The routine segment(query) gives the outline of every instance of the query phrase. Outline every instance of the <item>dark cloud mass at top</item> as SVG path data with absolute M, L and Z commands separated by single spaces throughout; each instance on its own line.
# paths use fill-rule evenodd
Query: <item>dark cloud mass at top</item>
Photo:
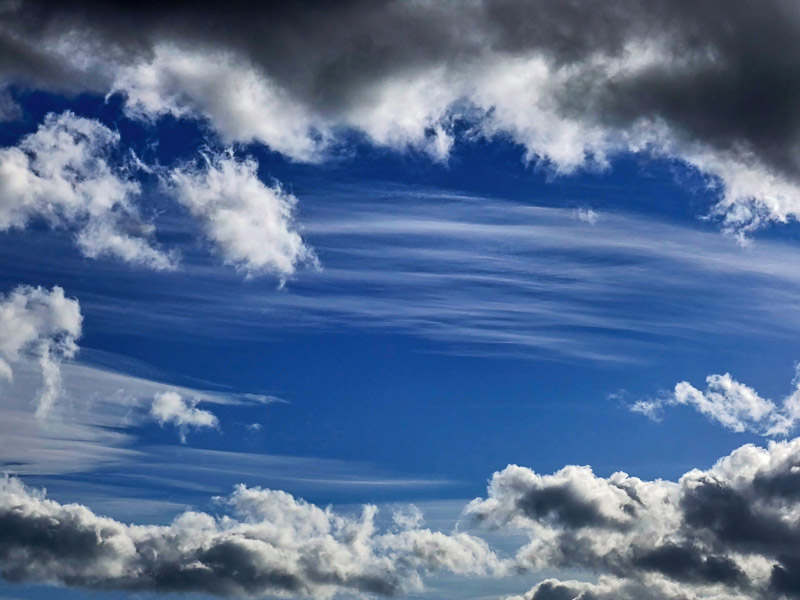
M 371 142 L 397 148 L 417 147 L 442 160 L 450 150 L 452 118 L 465 118 L 479 135 L 508 135 L 525 148 L 527 157 L 566 172 L 587 164 L 603 165 L 615 152 L 644 150 L 682 160 L 723 183 L 719 208 L 729 228 L 743 231 L 767 221 L 795 218 L 797 207 L 800 66 L 800 9 L 795 2 L 772 0 L 757 3 L 734 0 L 705 2 L 625 0 L 621 2 L 467 1 L 308 2 L 291 3 L 230 2 L 212 3 L 7 2 L 3 4 L 0 67 L 9 83 L 71 90 L 118 91 L 128 96 L 131 113 L 152 116 L 168 113 L 206 117 L 226 139 L 263 142 L 297 160 L 322 160 L 342 129 L 360 130 Z M 215 61 L 249 74 L 237 89 L 256 110 L 252 114 L 212 85 Z M 256 114 L 272 124 L 254 124 Z

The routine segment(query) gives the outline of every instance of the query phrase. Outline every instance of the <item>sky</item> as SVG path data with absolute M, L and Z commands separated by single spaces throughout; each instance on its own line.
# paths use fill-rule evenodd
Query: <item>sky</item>
M 196 3 L 0 0 L 0 545 L 0 600 L 208 598 L 543 600 L 747 600 L 800 598 L 800 224 L 800 9 L 795 1 L 680 1 L 396 0 Z

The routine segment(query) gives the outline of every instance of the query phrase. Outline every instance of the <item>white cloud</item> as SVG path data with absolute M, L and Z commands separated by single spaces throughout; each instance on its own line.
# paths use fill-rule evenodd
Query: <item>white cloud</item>
M 66 297 L 62 288 L 55 286 L 50 290 L 40 287 L 19 286 L 6 296 L 0 296 L 0 376 L 10 380 L 13 376 L 12 365 L 25 353 L 30 353 L 37 358 L 43 383 L 37 397 L 37 416 L 47 416 L 61 391 L 61 373 L 59 365 L 62 358 L 72 358 L 78 350 L 76 340 L 81 336 L 82 318 L 78 301 Z
M 166 183 L 173 194 L 203 225 L 206 236 L 214 245 L 224 261 L 251 275 L 273 273 L 284 279 L 292 274 L 300 263 L 317 263 L 313 251 L 306 245 L 294 226 L 293 215 L 297 199 L 275 184 L 271 187 L 264 184 L 257 176 L 258 165 L 253 159 L 237 160 L 231 154 L 215 155 L 206 154 L 204 165 L 179 167 L 168 173 Z
M 126 110 L 130 116 L 152 120 L 165 115 L 208 119 L 226 143 L 258 141 L 295 160 L 315 161 L 320 159 L 326 146 L 326 137 L 318 130 L 316 117 L 299 102 L 240 57 L 221 51 L 191 51 L 166 44 L 155 49 L 151 60 L 121 67 L 116 73 L 113 90 L 126 96 Z
M 187 431 L 191 428 L 217 428 L 219 424 L 216 416 L 209 411 L 196 408 L 197 400 L 186 400 L 178 393 L 174 391 L 166 391 L 156 393 L 149 413 L 162 427 L 168 423 L 178 428 L 181 441 L 185 444 Z
M 392 595 L 421 589 L 421 573 L 440 570 L 461 574 L 502 574 L 505 566 L 483 541 L 466 534 L 451 535 L 413 527 L 396 533 L 379 533 L 375 524 L 376 506 L 364 506 L 360 516 L 345 516 L 300 500 L 285 492 L 240 486 L 227 498 L 218 499 L 229 514 L 218 518 L 199 512 L 185 512 L 167 526 L 127 525 L 98 515 L 78 504 L 62 505 L 21 484 L 17 479 L 0 480 L 0 525 L 0 554 L 0 570 L 8 579 L 65 584 L 84 588 L 166 592 L 198 592 L 222 596 L 254 597 L 269 596 L 329 598 L 337 593 L 369 593 Z
M 93 258 L 106 255 L 157 269 L 173 268 L 172 258 L 152 246 L 149 240 L 153 229 L 141 221 L 132 199 L 139 194 L 139 185 L 129 177 L 124 168 L 112 166 L 108 159 L 110 154 L 119 144 L 119 135 L 95 120 L 80 118 L 69 111 L 59 115 L 49 114 L 35 132 L 24 137 L 17 146 L 0 149 L 0 231 L 25 227 L 32 219 L 42 219 L 52 226 L 76 230 L 78 246 L 85 255 Z
M 762 398 L 754 389 L 733 379 L 728 372 L 722 375 L 714 374 L 706 377 L 706 390 L 697 389 L 687 381 L 679 382 L 671 393 L 661 398 L 637 401 L 630 406 L 630 410 L 644 415 L 653 420 L 659 420 L 664 409 L 669 406 L 683 405 L 690 406 L 710 419 L 735 432 L 749 431 L 767 436 L 786 435 L 793 429 L 800 418 L 800 364 L 798 374 L 793 381 L 794 389 L 779 405 L 770 400 Z
M 596 224 L 599 218 L 598 214 L 590 207 L 582 207 L 577 210 L 575 214 L 577 219 L 581 221 L 586 222 L 592 225 Z
M 616 127 L 600 121 L 591 106 L 606 82 L 663 69 L 682 68 L 703 57 L 679 57 L 663 52 L 661 39 L 632 40 L 618 56 L 597 55 L 583 62 L 558 65 L 537 53 L 512 57 L 487 51 L 469 61 L 446 65 L 434 64 L 405 73 L 387 73 L 363 83 L 340 109 L 318 111 L 242 57 L 227 51 L 189 50 L 169 43 L 157 46 L 150 60 L 118 69 L 113 90 L 124 94 L 129 115 L 150 120 L 166 114 L 207 119 L 226 142 L 261 142 L 293 159 L 314 162 L 324 160 L 341 141 L 340 131 L 356 130 L 373 144 L 401 151 L 415 147 L 439 161 L 446 161 L 455 140 L 449 123 L 463 117 L 472 125 L 470 136 L 509 137 L 525 149 L 525 161 L 540 163 L 559 174 L 568 174 L 582 168 L 607 169 L 611 155 L 627 152 L 643 152 L 680 160 L 709 177 L 710 187 L 718 187 L 719 199 L 715 211 L 722 216 L 725 229 L 741 236 L 771 221 L 785 222 L 800 215 L 799 186 L 772 170 L 756 156 L 717 151 L 699 142 L 687 142 L 663 120 L 643 118 Z M 564 110 L 564 98 L 579 85 L 583 85 L 587 110 Z

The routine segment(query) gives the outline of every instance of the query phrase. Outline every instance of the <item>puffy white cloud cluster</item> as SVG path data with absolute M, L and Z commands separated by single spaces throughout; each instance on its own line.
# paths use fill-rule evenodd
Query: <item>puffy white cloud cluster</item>
M 24 227 L 32 220 L 41 218 L 51 226 L 68 228 L 77 231 L 76 241 L 82 252 L 89 257 L 108 255 L 156 269 L 167 269 L 173 266 L 172 259 L 151 244 L 152 227 L 141 221 L 134 200 L 139 193 L 139 184 L 132 179 L 124 166 L 112 163 L 109 155 L 119 144 L 120 136 L 96 120 L 79 117 L 69 111 L 58 115 L 50 114 L 35 132 L 24 137 L 17 146 L 0 149 L 0 231 Z
M 44 383 L 37 397 L 37 417 L 46 415 L 56 400 L 61 388 L 61 374 L 59 363 L 64 358 L 72 358 L 78 350 L 76 342 L 82 331 L 82 317 L 78 301 L 66 297 L 62 288 L 55 286 L 50 290 L 41 287 L 19 286 L 4 296 L 0 295 L 0 378 L 10 380 L 13 376 L 12 364 L 24 353 L 36 356 Z
M 766 448 L 744 445 L 706 470 L 691 470 L 677 482 L 659 480 L 647 481 L 618 472 L 606 478 L 596 476 L 589 467 L 567 467 L 551 475 L 539 475 L 526 468 L 512 465 L 492 476 L 486 498 L 471 501 L 465 514 L 491 527 L 513 526 L 527 531 L 531 541 L 516 554 L 521 568 L 563 568 L 587 570 L 602 576 L 598 584 L 544 581 L 525 596 L 529 600 L 609 598 L 703 598 L 794 598 L 800 594 L 800 579 L 797 575 L 800 564 L 800 512 L 796 509 L 800 494 L 800 439 L 785 442 L 773 442 Z
M 794 390 L 779 404 L 763 398 L 752 388 L 735 380 L 729 373 L 709 375 L 706 379 L 707 388 L 703 391 L 684 381 L 677 383 L 673 392 L 662 397 L 650 400 L 640 400 L 631 405 L 630 409 L 657 421 L 665 407 L 680 405 L 690 406 L 710 419 L 733 431 L 740 432 L 748 431 L 767 436 L 787 435 L 795 426 L 800 417 L 800 376 L 796 376 L 793 382 Z
M 272 186 L 265 185 L 257 175 L 258 164 L 252 159 L 238 160 L 229 153 L 217 155 L 206 154 L 202 165 L 189 165 L 173 169 L 165 177 L 166 184 L 174 196 L 201 223 L 206 235 L 225 262 L 250 275 L 268 272 L 285 279 L 292 274 L 300 263 L 316 264 L 316 258 L 293 225 L 293 215 L 298 199 L 286 192 L 276 183 Z
M 44 220 L 48 225 L 76 231 L 76 242 L 84 255 L 91 257 L 106 255 L 156 269 L 173 269 L 177 262 L 176 257 L 155 247 L 152 241 L 154 226 L 142 222 L 136 200 L 140 193 L 140 185 L 131 175 L 129 161 L 111 156 L 120 144 L 120 136 L 96 120 L 79 117 L 69 111 L 59 115 L 49 114 L 36 132 L 24 137 L 17 146 L 0 149 L 0 231 L 27 226 L 33 220 Z M 206 235 L 226 263 L 232 264 L 249 276 L 270 273 L 284 280 L 302 263 L 317 265 L 316 257 L 297 232 L 293 220 L 297 199 L 277 185 L 267 186 L 257 176 L 257 163 L 252 159 L 238 160 L 230 152 L 219 154 L 208 152 L 203 157 L 203 165 L 189 164 L 170 169 L 152 168 L 159 174 L 166 189 L 199 220 Z
M 233 597 L 285 596 L 326 598 L 343 591 L 394 595 L 421 588 L 420 574 L 439 569 L 465 574 L 501 573 L 505 566 L 484 542 L 463 533 L 451 536 L 422 529 L 407 529 L 391 533 L 378 533 L 374 522 L 375 506 L 365 506 L 360 516 L 344 516 L 302 501 L 284 492 L 238 486 L 230 496 L 220 500 L 229 514 L 219 517 L 197 512 L 185 512 L 167 526 L 128 525 L 97 515 L 82 505 L 62 505 L 29 488 L 16 479 L 0 480 L 0 574 L 10 581 L 53 582 L 93 589 L 117 589 L 133 591 L 194 592 Z
M 181 443 L 185 443 L 188 430 L 192 428 L 217 428 L 219 424 L 217 417 L 209 411 L 197 408 L 197 401 L 184 399 L 180 394 L 174 391 L 156 392 L 149 414 L 162 426 L 170 424 L 178 428 Z

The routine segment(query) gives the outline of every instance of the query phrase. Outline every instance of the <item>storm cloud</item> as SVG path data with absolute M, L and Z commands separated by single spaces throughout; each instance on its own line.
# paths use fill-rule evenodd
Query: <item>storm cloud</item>
M 634 151 L 681 161 L 705 174 L 719 193 L 717 208 L 726 228 L 742 234 L 767 222 L 794 219 L 798 214 L 800 109 L 797 98 L 800 87 L 800 9 L 788 0 L 703 2 L 628 0 L 616 3 L 519 1 L 419 2 L 399 1 L 374 2 L 224 3 L 204 2 L 190 7 L 180 3 L 29 2 L 5 3 L 0 31 L 0 70 L 6 82 L 18 87 L 123 94 L 129 116 L 153 120 L 167 114 L 207 120 L 225 141 L 260 142 L 299 161 L 320 161 L 338 153 L 353 130 L 374 144 L 400 150 L 414 149 L 446 161 L 457 133 L 454 123 L 466 123 L 466 138 L 504 136 L 524 147 L 525 158 L 562 174 L 581 168 L 605 168 L 616 154 Z

